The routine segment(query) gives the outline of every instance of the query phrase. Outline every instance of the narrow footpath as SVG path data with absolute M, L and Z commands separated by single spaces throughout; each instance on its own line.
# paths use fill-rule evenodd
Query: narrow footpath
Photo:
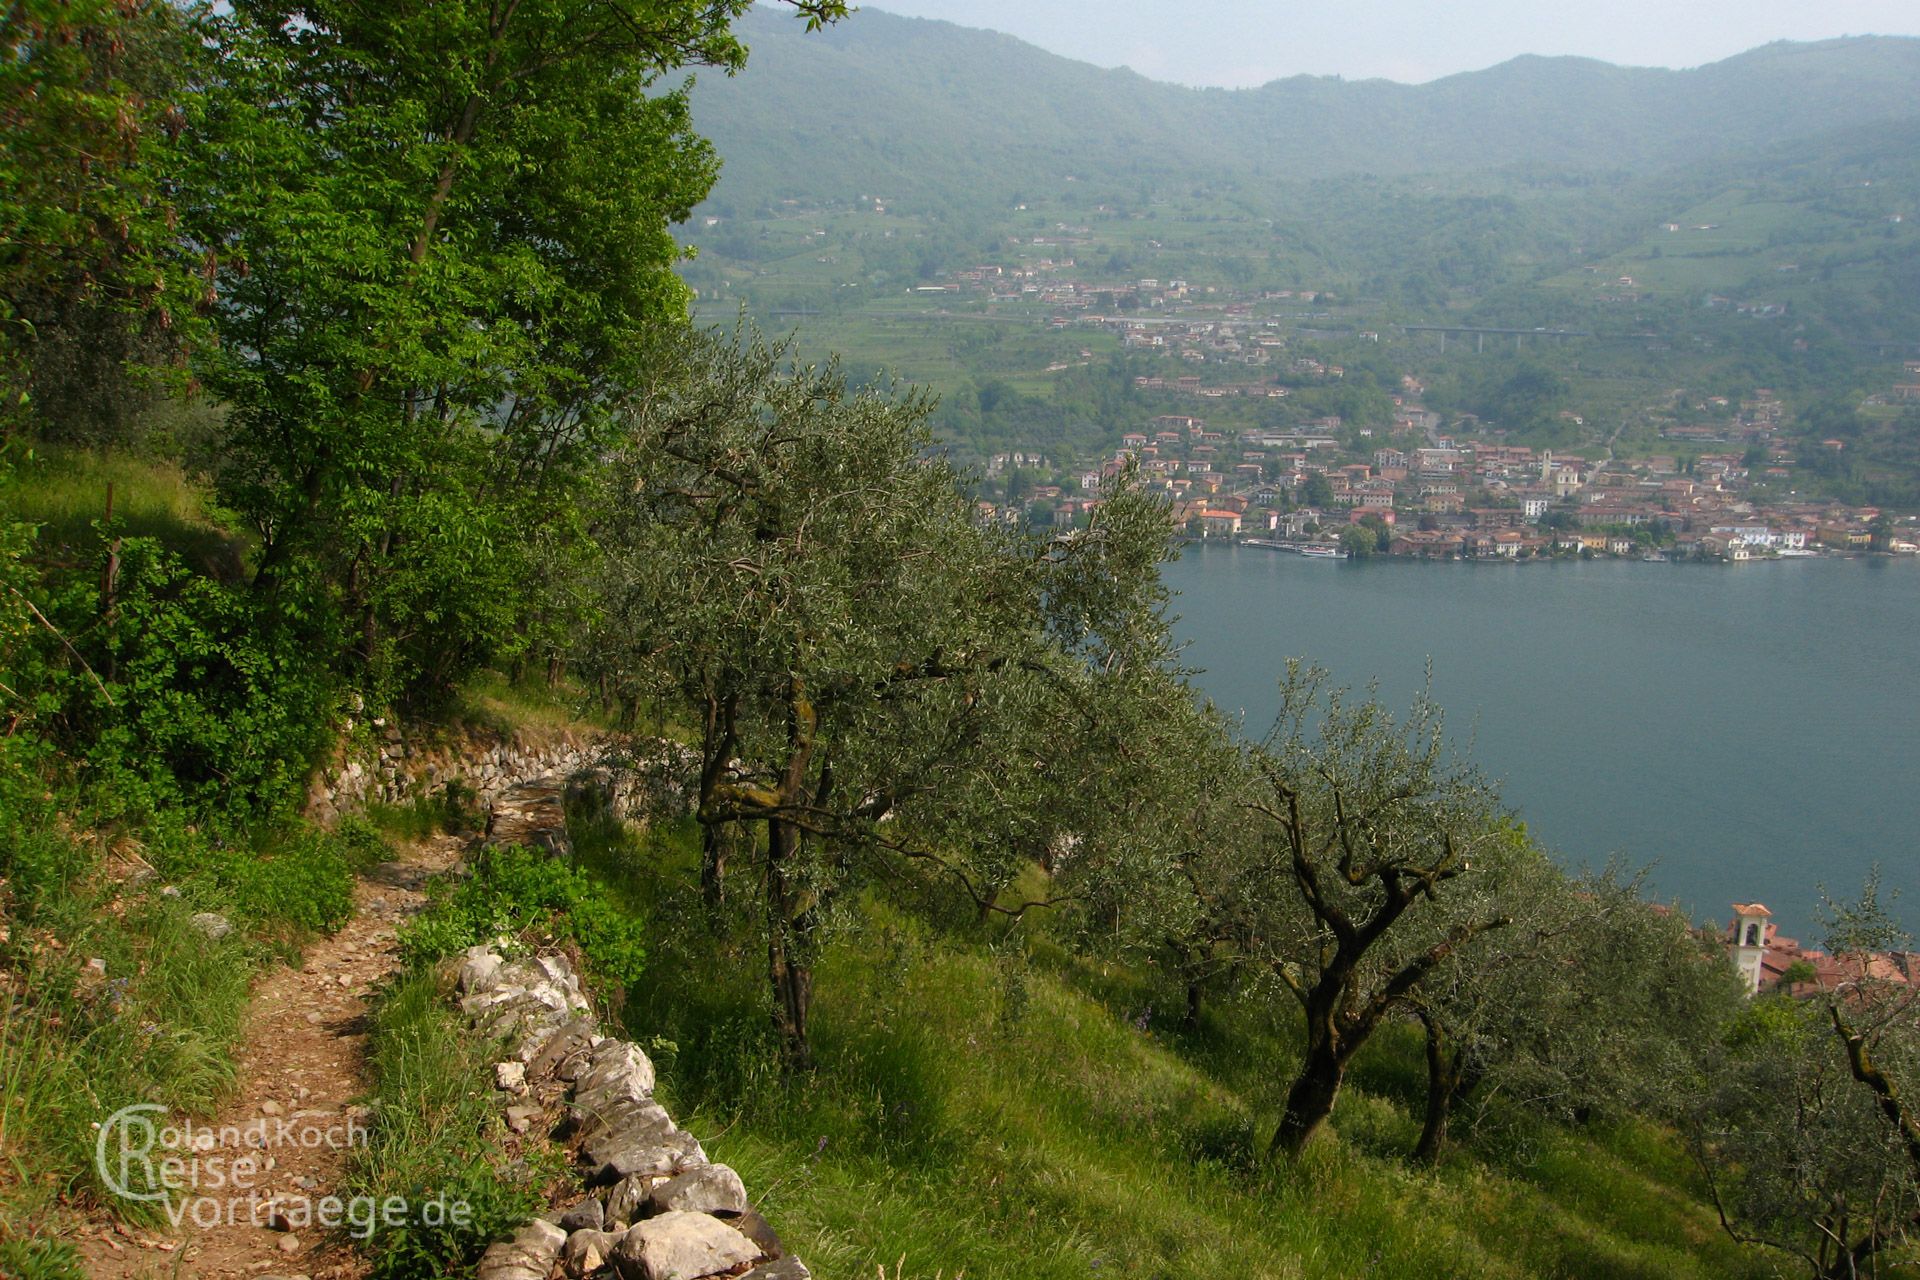
M 355 1137 L 369 1121 L 359 1102 L 371 1087 L 366 1071 L 370 997 L 399 969 L 397 928 L 424 906 L 426 881 L 452 867 L 475 841 L 440 835 L 398 851 L 401 859 L 373 868 L 356 887 L 356 913 L 336 934 L 313 941 L 299 966 L 268 969 L 255 987 L 239 1057 L 239 1088 L 217 1117 L 194 1125 L 210 1136 L 232 1129 L 257 1150 L 261 1170 L 249 1191 L 210 1187 L 204 1176 L 193 1193 L 203 1200 L 240 1201 L 239 1212 L 223 1211 L 210 1226 L 187 1220 L 150 1229 L 99 1221 L 78 1241 L 89 1275 L 104 1280 L 157 1280 L 197 1276 L 211 1280 L 355 1280 L 367 1271 L 359 1255 L 322 1227 L 297 1225 L 293 1217 L 341 1187 Z M 543 776 L 516 787 L 496 803 L 486 840 L 552 846 L 564 842 L 563 779 Z M 212 1153 L 229 1159 L 242 1152 L 222 1141 Z

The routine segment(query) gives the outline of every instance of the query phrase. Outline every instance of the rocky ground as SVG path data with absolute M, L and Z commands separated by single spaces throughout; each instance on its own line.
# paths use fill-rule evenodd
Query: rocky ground
M 509 1127 L 534 1141 L 551 1132 L 578 1149 L 582 1179 L 576 1196 L 489 1251 L 476 1272 L 482 1280 L 543 1280 L 553 1272 L 578 1277 L 607 1271 L 650 1280 L 726 1275 L 762 1280 L 806 1280 L 808 1272 L 752 1207 L 735 1171 L 709 1162 L 697 1139 L 678 1127 L 653 1098 L 654 1069 L 638 1046 L 602 1035 L 571 963 L 564 955 L 514 958 L 476 946 L 448 974 L 475 1034 L 499 1039 L 508 1052 L 493 1081 Z M 401 859 L 376 868 L 357 886 L 356 913 L 340 931 L 309 946 L 300 965 L 266 972 L 255 989 L 239 1061 L 241 1086 L 229 1105 L 204 1125 L 206 1155 L 219 1161 L 251 1160 L 257 1169 L 245 1190 L 212 1188 L 204 1175 L 195 1181 L 196 1207 L 215 1201 L 211 1220 L 150 1231 L 102 1220 L 80 1242 L 90 1274 L 108 1280 L 185 1276 L 224 1280 L 353 1280 L 367 1272 L 361 1257 L 306 1215 L 344 1182 L 351 1149 L 370 1118 L 364 1106 L 370 998 L 399 968 L 397 927 L 426 903 L 425 883 L 454 866 L 470 842 L 443 835 L 408 848 Z M 548 774 L 513 786 L 494 803 L 484 840 L 566 851 L 566 781 Z
M 251 1192 L 218 1189 L 218 1199 L 236 1201 L 236 1210 L 208 1228 L 184 1221 L 179 1229 L 144 1230 L 120 1224 L 99 1223 L 80 1244 L 91 1275 L 107 1280 L 136 1277 L 184 1276 L 264 1280 L 275 1275 L 344 1280 L 364 1274 L 357 1255 L 326 1238 L 323 1230 L 296 1225 L 282 1204 L 308 1204 L 340 1185 L 355 1125 L 364 1126 L 366 1113 L 356 1103 L 368 1088 L 364 1070 L 369 998 L 399 967 L 395 928 L 425 903 L 424 882 L 457 861 L 464 842 L 440 836 L 406 850 L 403 859 L 377 867 L 357 886 L 356 913 L 338 932 L 309 946 L 300 965 L 266 971 L 256 988 L 239 1057 L 240 1090 L 218 1116 L 205 1121 L 215 1155 L 230 1159 L 252 1154 L 261 1166 Z

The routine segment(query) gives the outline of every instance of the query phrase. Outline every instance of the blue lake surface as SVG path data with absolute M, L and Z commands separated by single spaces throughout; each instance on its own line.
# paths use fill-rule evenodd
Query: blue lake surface
M 1651 891 L 1701 919 L 1725 920 L 1732 901 L 1764 901 L 1788 933 L 1815 942 L 1820 888 L 1851 897 L 1876 863 L 1906 925 L 1920 932 L 1920 562 L 1882 558 L 1705 565 L 1602 561 L 1523 565 L 1316 560 L 1260 548 L 1197 545 L 1166 569 L 1189 662 L 1204 669 L 1198 685 L 1225 709 L 1244 712 L 1248 733 L 1264 734 L 1277 707 L 1277 678 L 1289 656 L 1309 657 L 1355 688 L 1377 679 L 1384 701 L 1404 711 L 1432 663 L 1432 687 L 1456 746 L 1500 784 L 1506 801 L 1567 864 L 1601 864 L 1616 852 L 1636 865 L 1652 864 Z

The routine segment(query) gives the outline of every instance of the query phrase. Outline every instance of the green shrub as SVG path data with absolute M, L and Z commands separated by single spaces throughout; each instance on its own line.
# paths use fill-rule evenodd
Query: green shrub
M 374 1110 L 368 1142 L 356 1151 L 344 1194 L 383 1200 L 398 1196 L 410 1206 L 403 1225 L 378 1229 L 363 1245 L 376 1280 L 437 1280 L 471 1263 L 487 1244 L 541 1210 L 540 1187 L 552 1170 L 520 1165 L 517 1175 L 507 1173 L 502 1129 L 489 1078 L 492 1047 L 469 1036 L 446 1006 L 432 971 L 423 967 L 402 978 L 376 1008 L 370 1047 Z M 435 1224 L 420 1209 L 431 1202 L 466 1206 L 464 1226 L 448 1214 Z
M 333 831 L 303 824 L 267 832 L 264 838 L 212 836 L 173 822 L 161 827 L 148 854 L 161 875 L 177 882 L 195 904 L 236 914 L 245 922 L 273 932 L 321 933 L 334 931 L 352 915 L 354 874 L 385 856 L 386 845 L 366 822 L 352 819 Z
M 401 930 L 402 954 L 410 965 L 420 965 L 469 946 L 507 935 L 535 947 L 570 942 L 578 946 L 594 973 L 625 986 L 637 981 L 645 966 L 644 924 L 613 903 L 588 872 L 547 853 L 518 847 L 495 847 L 479 852 L 468 876 L 438 888 L 431 905 Z
M 240 818 L 282 810 L 299 798 L 309 766 L 325 741 L 336 691 L 310 640 L 285 621 L 302 610 L 285 600 L 268 607 L 249 594 L 191 572 L 179 558 L 152 539 L 120 539 L 112 597 L 102 592 L 107 553 L 85 572 L 60 575 L 33 587 L 46 621 L 1 651 L 7 684 L 34 707 L 32 729 L 81 765 L 91 792 L 131 813 L 153 813 L 179 807 Z

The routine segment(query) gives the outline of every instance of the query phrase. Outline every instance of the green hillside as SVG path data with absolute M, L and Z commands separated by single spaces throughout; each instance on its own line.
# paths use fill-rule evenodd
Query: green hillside
M 1878 38 L 1769 46 L 1709 67 L 1683 72 L 1615 67 L 1585 59 L 1532 57 L 1418 86 L 1302 76 L 1243 91 L 1185 89 L 1071 62 L 1005 36 L 867 11 L 816 40 L 803 37 L 762 12 L 741 25 L 753 57 L 746 75 L 703 79 L 695 94 L 695 119 L 728 159 L 715 199 L 748 209 L 769 198 L 843 199 L 860 194 L 891 196 L 924 211 L 946 211 L 1055 188 L 1068 177 L 1130 193 L 1142 182 L 1175 176 L 1223 181 L 1244 192 L 1344 174 L 1408 175 L 1523 167 L 1599 172 L 1678 165 L 1733 148 L 1911 116 L 1920 110 L 1920 40 Z
M 1257 1000 L 1226 1000 L 1189 1028 L 1165 973 L 1079 959 L 1061 946 L 1048 915 L 954 932 L 926 913 L 939 896 L 931 884 L 869 900 L 821 967 L 821 1073 L 795 1085 L 768 1072 L 768 1035 L 753 983 L 738 975 L 742 941 L 664 923 L 696 918 L 697 838 L 686 828 L 612 839 L 576 821 L 575 833 L 608 889 L 660 925 L 652 972 L 627 998 L 627 1025 L 672 1043 L 671 1100 L 716 1136 L 710 1150 L 742 1171 L 818 1275 L 967 1276 L 980 1280 L 1225 1274 L 1311 1280 L 1390 1274 L 1399 1277 L 1750 1278 L 1771 1274 L 1764 1258 L 1727 1240 L 1702 1198 L 1704 1187 L 1672 1136 L 1634 1122 L 1563 1129 L 1494 1108 L 1474 1120 L 1475 1137 L 1435 1168 L 1409 1168 L 1403 1158 L 1419 1131 L 1424 1075 L 1417 1027 L 1396 1026 L 1362 1062 L 1334 1117 L 1340 1137 L 1297 1168 L 1264 1167 L 1259 1150 L 1277 1116 L 1277 1085 L 1297 1061 L 1293 1029 L 1264 1015 Z
M 1816 240 L 1833 228 L 1801 214 L 1838 200 L 1836 184 L 1876 174 L 1893 200 L 1912 188 L 1911 120 L 1920 114 L 1920 39 L 1868 38 L 1767 47 L 1691 72 L 1620 68 L 1581 59 L 1532 57 L 1418 86 L 1299 77 L 1247 91 L 1190 90 L 1074 63 L 1005 37 L 935 22 L 864 12 L 814 41 L 759 13 L 744 24 L 753 58 L 745 73 L 696 83 L 693 117 L 726 157 L 720 184 L 687 233 L 693 244 L 727 262 L 781 260 L 798 230 L 806 248 L 838 255 L 833 284 L 904 280 L 963 265 L 1005 243 L 1067 228 L 1080 265 L 1115 276 L 1188 274 L 1213 284 L 1304 283 L 1378 294 L 1414 277 L 1426 281 L 1412 301 L 1438 301 L 1433 288 L 1480 288 L 1548 275 L 1640 246 L 1657 225 L 1757 186 L 1788 206 L 1777 221 L 1752 232 L 1777 243 Z M 831 304 L 829 283 L 807 290 L 813 306 Z M 1693 238 L 1685 253 L 1731 247 Z M 1725 271 L 1696 276 L 1723 285 Z
M 1857 338 L 1892 339 L 1911 332 L 1910 289 L 1902 287 L 1914 271 L 1920 222 L 1920 123 L 1909 121 L 1788 142 L 1638 184 L 1643 203 L 1662 205 L 1662 212 L 1620 251 L 1545 281 L 1552 286 L 1605 285 L 1629 275 L 1638 289 L 1703 301 L 1709 292 L 1731 293 L 1740 301 L 1770 300 L 1836 311 L 1835 301 L 1857 294 L 1877 303 L 1852 314 Z
M 940 431 L 970 456 L 1025 444 L 1083 456 L 1169 406 L 1135 394 L 1132 378 L 1170 372 L 1164 362 L 1122 356 L 1114 333 L 1054 323 L 1077 313 L 1006 288 L 990 300 L 980 278 L 1077 282 L 1088 313 L 1125 311 L 1138 280 L 1187 281 L 1189 307 L 1243 303 L 1304 355 L 1366 369 L 1383 388 L 1406 376 L 1450 385 L 1460 371 L 1399 326 L 1438 323 L 1593 333 L 1542 353 L 1574 386 L 1565 407 L 1592 425 L 1552 433 L 1557 447 L 1658 444 L 1652 426 L 1672 388 L 1738 398 L 1761 386 L 1790 395 L 1798 434 L 1820 440 L 1900 376 L 1900 356 L 1920 354 L 1920 41 L 1891 37 L 1775 45 L 1687 72 L 1614 67 L 1582 59 L 1529 57 L 1421 86 L 1300 77 L 1245 91 L 1190 90 L 1067 61 L 1000 35 L 865 12 L 812 42 L 759 14 L 744 26 L 754 55 L 741 75 L 696 84 L 693 115 L 726 157 L 719 186 L 682 234 L 700 255 L 681 269 L 707 318 L 727 320 L 742 307 L 813 354 L 841 353 L 857 377 L 885 371 L 941 393 Z M 1865 473 L 1833 477 L 1837 493 L 1903 503 L 1916 492 L 1910 444 L 1868 415 L 1858 430 Z M 1295 414 L 1213 406 L 1237 425 L 1275 425 L 1343 409 L 1329 402 Z M 1379 345 L 1340 341 L 1366 331 Z
M 1777 49 L 1684 76 L 1534 60 L 1420 89 L 1301 80 L 1238 96 L 1165 89 L 940 25 L 853 18 L 838 0 L 794 0 L 782 29 L 741 0 L 678 5 L 609 0 L 211 8 L 22 0 L 0 72 L 0 718 L 0 1274 L 45 1280 L 274 1273 L 426 1280 L 465 1275 L 504 1233 L 543 1276 L 560 1244 L 527 1217 L 579 1203 L 586 1083 L 572 991 L 533 981 L 457 1020 L 436 963 L 471 946 L 577 961 L 603 1014 L 659 1060 L 659 1088 L 822 1277 L 1717 1277 L 1889 1275 L 1911 1265 L 1920 1228 L 1920 1050 L 1903 938 L 1868 885 L 1775 991 L 1754 993 L 1719 935 L 1649 901 L 1625 869 L 1571 871 L 1534 839 L 1421 696 L 1404 713 L 1289 662 L 1271 727 L 1223 714 L 1193 684 L 1162 569 L 1182 549 L 1179 516 L 1144 464 L 1087 476 L 1069 464 L 1156 416 L 1204 402 L 1219 434 L 1181 416 L 1189 477 L 1223 460 L 1247 488 L 1279 481 L 1225 433 L 1310 424 L 1315 449 L 1418 448 L 1437 427 L 1399 412 L 1409 392 L 1511 439 L 1646 449 L 1706 384 L 1737 400 L 1764 376 L 1825 454 L 1823 481 L 1876 494 L 1920 420 L 1832 397 L 1889 375 L 1848 333 L 1901 325 L 1907 230 L 1880 211 L 1912 180 L 1909 133 L 1872 115 L 1908 99 L 1913 41 Z M 241 1166 L 109 1157 L 112 1131 L 155 1107 L 198 1122 L 260 1121 L 243 1170 L 273 1183 L 232 1217 Z M 801 1275 L 762 1240 L 707 1269 L 653 1252 L 694 1210 L 608 1240 L 586 1225 L 567 1236 L 571 1274 Z M 633 1059 L 610 1107 L 648 1134 L 584 1171 L 664 1210 L 705 1157 L 659 1130 Z M 709 202 L 718 163 L 678 82 L 689 67 L 732 71 L 762 140 L 718 133 L 744 191 Z M 1647 228 L 1683 216 L 1718 223 L 1657 287 L 1583 290 L 1573 263 L 1664 272 Z M 492 1034 L 538 1024 L 581 1092 L 530 1094 Z M 349 1133 L 259 1164 L 269 1117 L 340 1116 Z M 1688 153 L 1707 129 L 1750 142 L 1790 108 L 1824 130 L 1762 152 Z M 806 322 L 795 340 L 695 324 L 700 308 Z M 958 440 L 1045 451 L 1002 463 L 996 509 Z M 1682 89 L 1718 104 L 1696 128 L 1632 127 Z M 1812 277 L 1786 312 L 1753 312 L 1758 273 Z M 1512 326 L 1438 351 L 1418 317 Z M 1057 473 L 1074 525 L 1015 509 Z M 1200 329 L 1185 351 L 1093 314 Z M 773 69 L 758 79 L 729 25 L 738 17 Z

